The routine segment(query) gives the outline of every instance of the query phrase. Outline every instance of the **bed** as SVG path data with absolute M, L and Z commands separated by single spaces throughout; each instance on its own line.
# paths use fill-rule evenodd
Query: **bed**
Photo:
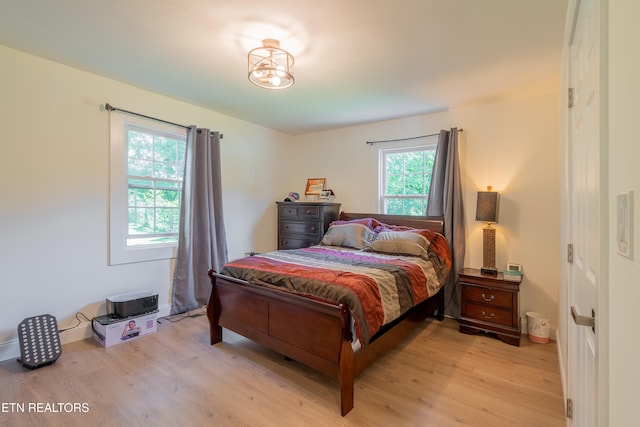
M 429 316 L 442 320 L 444 313 L 443 288 L 451 266 L 448 246 L 442 234 L 443 222 L 441 218 L 352 213 L 342 213 L 328 230 L 320 244 L 309 248 L 270 252 L 229 262 L 219 273 L 212 270 L 208 272 L 212 286 L 207 312 L 210 325 L 210 340 L 212 345 L 222 341 L 222 329 L 226 328 L 311 368 L 338 379 L 340 384 L 341 415 L 346 415 L 354 406 L 354 378 L 386 352 L 404 339 L 418 325 Z M 382 290 L 390 277 L 396 287 L 391 290 Z M 371 294 L 384 306 L 372 309 Z M 340 283 L 321 286 L 335 276 Z M 415 277 L 422 278 L 423 283 L 415 285 Z

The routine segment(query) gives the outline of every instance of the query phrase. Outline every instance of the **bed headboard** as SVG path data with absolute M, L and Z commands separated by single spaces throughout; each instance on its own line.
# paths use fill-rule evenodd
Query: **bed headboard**
M 444 221 L 443 217 L 411 216 L 364 213 L 353 213 L 341 212 L 339 219 L 342 220 L 350 220 L 366 218 L 373 218 L 383 223 L 403 226 L 421 229 L 428 229 L 443 234 L 444 232 Z

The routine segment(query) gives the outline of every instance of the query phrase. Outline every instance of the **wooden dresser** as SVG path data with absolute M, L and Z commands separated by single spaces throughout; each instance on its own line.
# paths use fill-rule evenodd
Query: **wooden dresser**
M 320 242 L 330 223 L 338 219 L 341 205 L 337 203 L 295 202 L 276 202 L 278 210 L 278 249 L 293 249 L 315 245 Z
M 485 332 L 495 333 L 498 338 L 510 344 L 520 346 L 519 299 L 519 282 L 505 280 L 502 273 L 495 275 L 482 274 L 478 269 L 465 268 L 459 274 L 459 281 L 461 292 L 461 303 L 460 332 L 470 334 Z

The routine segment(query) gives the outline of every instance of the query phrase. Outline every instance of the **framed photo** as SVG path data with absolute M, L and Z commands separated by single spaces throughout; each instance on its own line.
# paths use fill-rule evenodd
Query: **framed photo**
M 315 195 L 319 196 L 323 192 L 326 179 L 324 178 L 309 178 L 307 182 L 305 193 L 305 195 Z

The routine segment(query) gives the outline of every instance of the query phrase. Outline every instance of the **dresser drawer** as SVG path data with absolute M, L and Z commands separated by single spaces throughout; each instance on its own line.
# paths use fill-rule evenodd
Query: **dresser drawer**
M 280 236 L 278 244 L 278 249 L 294 249 L 308 247 L 316 244 L 319 242 L 319 238 L 302 237 L 286 236 Z
M 296 219 L 298 218 L 303 219 L 307 219 L 320 218 L 320 207 L 318 206 L 299 204 L 284 204 L 279 206 L 279 216 L 282 218 Z
M 492 288 L 471 286 L 465 283 L 461 283 L 462 299 L 468 303 L 477 303 L 494 307 L 504 307 L 509 309 L 513 309 L 513 299 L 514 293 L 507 291 Z
M 299 205 L 292 204 L 289 204 L 285 205 L 279 205 L 278 208 L 278 213 L 279 217 L 288 218 L 298 218 L 299 216 Z
M 503 309 L 485 305 L 473 304 L 466 304 L 465 317 L 471 318 L 485 322 L 507 326 L 512 326 L 513 320 L 513 313 L 511 310 Z
M 300 218 L 319 218 L 320 216 L 320 207 L 318 206 L 313 206 L 301 205 L 299 214 Z
M 304 222 L 296 222 L 282 221 L 280 224 L 280 234 L 306 234 L 315 236 L 319 236 L 319 234 L 322 229 L 322 223 Z

